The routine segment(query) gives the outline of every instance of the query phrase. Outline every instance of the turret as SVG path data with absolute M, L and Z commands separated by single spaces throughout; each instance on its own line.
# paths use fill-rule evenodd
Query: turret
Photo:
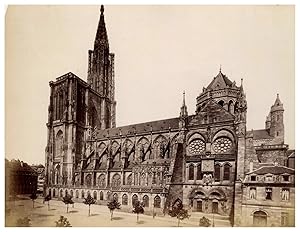
M 284 110 L 283 105 L 280 100 L 279 98 L 279 94 L 278 93 L 275 102 L 271 107 L 270 115 L 271 119 L 270 124 L 270 136 L 271 136 L 278 139 L 279 141 L 277 142 L 281 142 L 284 143 L 284 129 L 283 116 Z
M 185 92 L 183 92 L 183 103 L 180 110 L 179 128 L 182 129 L 186 127 L 187 121 L 188 116 L 187 107 L 185 103 Z

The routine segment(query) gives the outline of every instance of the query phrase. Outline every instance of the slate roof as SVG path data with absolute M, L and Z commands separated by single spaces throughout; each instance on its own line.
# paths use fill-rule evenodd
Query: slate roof
M 273 174 L 277 174 L 275 175 L 287 173 L 290 174 L 294 174 L 295 172 L 295 170 L 284 166 L 277 166 L 271 165 L 273 166 L 264 166 L 257 169 L 251 172 L 247 173 L 248 174 L 269 174 L 267 173 Z
M 178 129 L 179 125 L 179 118 L 169 118 L 171 119 L 166 119 L 162 120 L 147 122 L 143 123 L 135 124 L 119 127 L 106 129 L 104 130 L 97 130 L 97 138 L 104 138 L 118 136 L 120 135 L 120 132 L 123 136 L 126 135 L 134 135 L 134 133 L 138 134 L 143 133 L 150 132 L 152 127 L 153 132 L 164 130 L 168 130 L 169 128 L 174 129 Z
M 220 71 L 218 74 L 207 87 L 207 89 L 213 89 L 216 82 L 220 83 L 221 85 L 226 84 L 223 86 L 219 86 L 223 88 L 227 86 L 231 87 L 234 84 L 228 79 L 229 78 Z
M 273 137 L 269 135 L 268 131 L 264 129 L 260 129 L 262 130 L 253 130 L 253 138 L 254 140 L 267 139 L 273 139 Z

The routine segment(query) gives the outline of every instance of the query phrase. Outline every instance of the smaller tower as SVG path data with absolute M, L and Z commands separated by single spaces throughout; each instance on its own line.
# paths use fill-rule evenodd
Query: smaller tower
M 265 129 L 268 130 L 270 129 L 271 123 L 271 114 L 270 112 L 266 118 L 265 125 Z
M 279 94 L 277 94 L 277 97 L 275 101 L 274 105 L 271 106 L 270 117 L 271 117 L 270 128 L 270 136 L 274 137 L 274 138 L 278 139 L 278 142 L 280 142 L 284 143 L 284 129 L 283 116 L 284 110 L 283 105 L 280 100 L 279 98 Z

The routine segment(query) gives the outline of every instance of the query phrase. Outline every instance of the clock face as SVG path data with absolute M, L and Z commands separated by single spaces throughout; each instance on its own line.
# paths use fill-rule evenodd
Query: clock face
M 210 172 L 214 171 L 214 160 L 202 160 L 202 164 L 201 169 L 202 172 Z

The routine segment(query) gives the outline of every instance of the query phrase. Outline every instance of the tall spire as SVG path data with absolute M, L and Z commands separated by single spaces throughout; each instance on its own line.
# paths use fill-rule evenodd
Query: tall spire
M 185 91 L 183 91 L 183 102 L 180 113 L 180 117 L 185 118 L 188 116 L 187 107 L 185 103 Z
M 94 50 L 95 50 L 101 46 L 105 45 L 103 46 L 107 48 L 109 47 L 108 41 L 108 38 L 105 24 L 104 15 L 104 6 L 102 5 L 101 4 L 100 11 L 101 12 L 96 35 L 94 46 Z

